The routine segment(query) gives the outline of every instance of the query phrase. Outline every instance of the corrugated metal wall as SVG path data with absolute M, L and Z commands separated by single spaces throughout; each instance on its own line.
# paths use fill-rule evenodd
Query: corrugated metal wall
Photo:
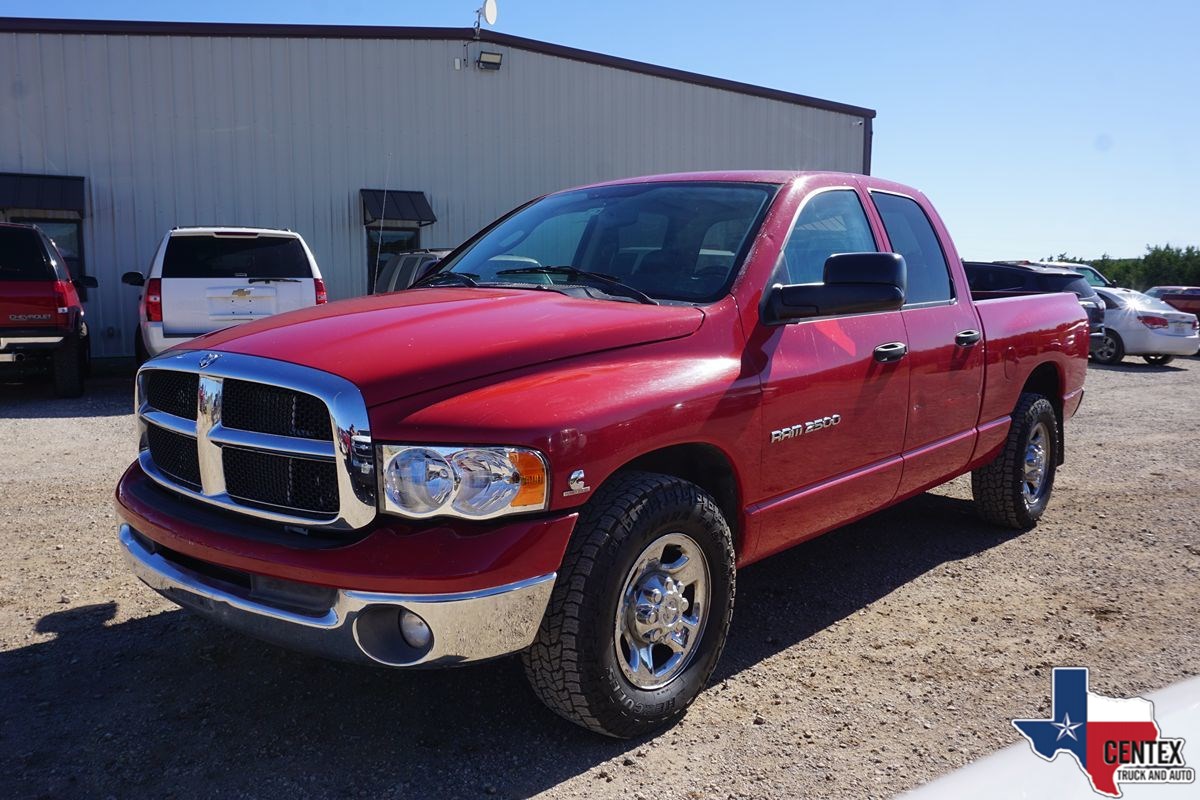
M 654 172 L 715 168 L 862 169 L 864 127 L 858 117 L 490 44 L 481 47 L 505 54 L 500 72 L 453 68 L 455 57 L 473 62 L 481 44 L 455 41 L 0 33 L 0 171 L 86 176 L 89 202 L 84 234 L 88 270 L 102 282 L 87 304 L 96 356 L 130 355 L 137 291 L 118 282 L 122 271 L 146 269 L 160 238 L 172 225 L 223 224 L 288 227 L 303 234 L 317 256 L 334 299 L 362 293 L 368 284 L 360 188 L 425 190 L 440 221 L 422 232 L 423 246 L 453 245 L 504 211 L 535 195 L 580 183 Z

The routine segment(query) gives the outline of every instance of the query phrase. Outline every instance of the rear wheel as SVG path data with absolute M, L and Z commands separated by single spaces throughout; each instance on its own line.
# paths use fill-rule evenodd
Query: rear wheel
M 1110 330 L 1106 330 L 1102 339 L 1093 354 L 1098 362 L 1111 365 L 1121 362 L 1125 354 L 1125 347 L 1119 335 Z
M 712 497 L 690 482 L 654 473 L 632 472 L 616 476 L 599 491 L 580 516 L 537 639 L 523 654 L 526 673 L 533 690 L 546 705 L 566 719 L 601 734 L 622 738 L 640 735 L 678 720 L 705 685 L 723 649 L 731 618 L 735 583 L 735 561 L 730 529 Z
M 52 371 L 55 394 L 60 397 L 79 397 L 84 391 L 84 376 L 87 366 L 87 339 L 76 334 L 66 336 L 60 346 L 52 354 Z
M 1174 360 L 1174 356 L 1170 355 L 1145 355 L 1143 357 L 1146 362 L 1151 365 L 1162 366 L 1169 364 Z
M 1035 525 L 1047 506 L 1055 480 L 1058 450 L 1057 423 L 1054 408 L 1043 395 L 1023 393 L 1012 416 L 1012 423 L 1003 449 L 992 462 L 972 472 L 972 491 L 976 506 L 981 516 L 989 522 L 1009 528 L 1026 529 Z

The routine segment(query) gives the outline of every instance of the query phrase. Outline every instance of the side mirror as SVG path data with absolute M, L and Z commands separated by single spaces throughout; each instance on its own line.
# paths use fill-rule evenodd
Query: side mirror
M 98 280 L 93 276 L 84 276 L 84 277 L 71 281 L 75 284 L 77 288 L 98 288 Z
M 139 272 L 130 271 L 123 274 L 121 279 L 122 283 L 139 287 L 144 286 L 145 282 L 144 276 Z
M 776 285 L 769 289 L 764 305 L 764 322 L 773 325 L 814 317 L 877 312 L 895 310 L 903 307 L 907 283 L 904 257 L 894 253 L 872 253 L 833 254 L 824 262 L 824 283 Z

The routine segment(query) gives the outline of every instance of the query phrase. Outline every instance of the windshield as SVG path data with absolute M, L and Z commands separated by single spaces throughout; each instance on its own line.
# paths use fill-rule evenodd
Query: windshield
M 163 262 L 162 278 L 227 278 L 238 277 L 261 278 L 312 278 L 312 271 L 300 241 L 296 237 L 225 235 L 179 235 L 170 237 Z
M 686 182 L 625 184 L 550 195 L 514 213 L 440 266 L 439 274 L 450 272 L 468 277 L 479 285 L 538 284 L 549 287 L 582 285 L 615 298 L 630 299 L 604 280 L 590 280 L 578 271 L 596 273 L 655 299 L 704 303 L 721 298 L 732 281 L 777 186 L 760 184 Z M 545 267 L 570 267 L 559 271 L 537 271 Z

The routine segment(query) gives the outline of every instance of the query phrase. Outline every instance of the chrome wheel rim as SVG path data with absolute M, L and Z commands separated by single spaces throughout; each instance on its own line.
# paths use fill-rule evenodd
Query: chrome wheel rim
M 1040 422 L 1030 430 L 1025 450 L 1022 489 L 1024 500 L 1027 508 L 1036 504 L 1043 496 L 1047 481 L 1049 433 L 1045 423 Z
M 627 574 L 617 607 L 614 632 L 615 655 L 625 678 L 638 689 L 647 690 L 662 688 L 678 677 L 693 660 L 703 635 L 709 608 L 710 577 L 706 558 L 698 543 L 686 534 L 675 532 L 660 537 L 642 551 Z
M 1109 360 L 1115 355 L 1116 349 L 1115 341 L 1110 336 L 1105 335 L 1101 341 L 1100 345 L 1097 349 L 1097 355 L 1102 360 Z

